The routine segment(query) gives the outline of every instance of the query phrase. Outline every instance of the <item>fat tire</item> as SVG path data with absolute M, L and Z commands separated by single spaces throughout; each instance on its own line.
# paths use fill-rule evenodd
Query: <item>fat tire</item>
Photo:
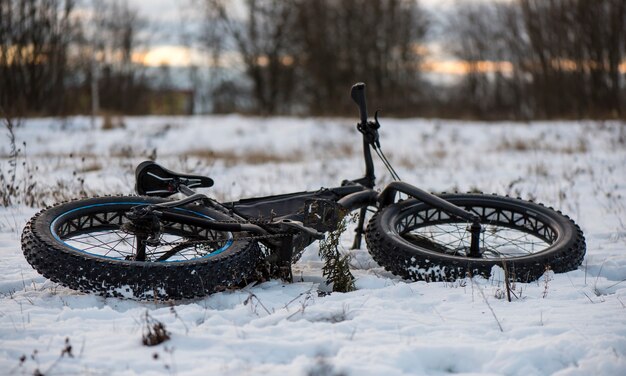
M 165 300 L 201 297 L 214 292 L 231 288 L 253 277 L 257 264 L 261 257 L 261 251 L 256 241 L 245 240 L 235 241 L 223 252 L 214 256 L 177 262 L 146 262 L 111 259 L 76 250 L 55 238 L 50 229 L 53 220 L 63 214 L 81 207 L 134 202 L 149 203 L 157 203 L 166 201 L 162 199 L 133 196 L 119 196 L 115 197 L 99 197 L 68 202 L 44 209 L 33 217 L 24 228 L 21 240 L 23 252 L 27 261 L 44 277 L 75 290 L 107 296 Z M 215 219 L 232 220 L 227 215 L 208 208 L 197 206 L 191 206 L 194 211 L 208 215 Z
M 488 278 L 494 265 L 507 268 L 510 277 L 518 281 L 526 282 L 538 279 L 548 270 L 560 273 L 576 269 L 582 262 L 586 249 L 585 239 L 581 230 L 570 218 L 544 205 L 518 199 L 494 195 L 476 194 L 442 194 L 441 197 L 461 207 L 491 207 L 503 210 L 512 210 L 525 216 L 533 216 L 549 224 L 557 233 L 555 241 L 543 251 L 522 257 L 514 257 L 503 259 L 493 259 L 471 258 L 461 255 L 452 255 L 430 250 L 411 243 L 401 237 L 396 228 L 398 221 L 410 214 L 425 210 L 429 206 L 414 199 L 405 200 L 382 208 L 370 219 L 366 232 L 366 240 L 368 248 L 374 259 L 387 270 L 406 279 L 432 281 L 452 281 L 469 276 L 481 275 Z

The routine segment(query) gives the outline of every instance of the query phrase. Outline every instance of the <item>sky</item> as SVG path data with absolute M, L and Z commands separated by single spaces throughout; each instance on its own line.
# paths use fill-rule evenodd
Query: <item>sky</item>
M 203 0 L 128 0 L 129 5 L 138 10 L 141 16 L 147 19 L 149 25 L 150 41 L 150 46 L 148 50 L 137 55 L 137 60 L 142 61 L 145 65 L 157 67 L 164 64 L 174 67 L 184 67 L 192 63 L 196 65 L 206 65 L 208 60 L 200 51 L 195 50 L 184 47 L 182 42 L 181 29 L 192 30 L 198 26 L 202 15 L 197 10 L 197 4 Z M 441 57 L 427 65 L 426 69 L 435 71 L 435 73 L 452 74 L 462 73 L 463 68 L 459 66 L 458 62 L 450 60 L 441 61 L 443 53 L 437 43 L 431 43 L 429 47 L 433 55 Z M 435 17 L 444 9 L 453 6 L 461 1 L 476 1 L 474 0 L 421 0 L 420 4 Z
M 197 2 L 203 0 L 182 0 L 178 1 L 174 0 L 128 0 L 128 3 L 132 6 L 140 10 L 141 13 L 152 19 L 166 21 L 178 21 L 178 17 L 181 11 L 187 10 L 191 7 L 191 3 L 195 1 Z M 451 6 L 460 1 L 458 0 L 421 0 L 420 4 L 429 9 L 434 9 Z
M 140 13 L 146 17 L 152 20 L 163 22 L 179 21 L 181 10 L 184 10 L 186 6 L 188 7 L 191 1 L 187 0 L 178 1 L 172 0 L 128 0 L 129 5 L 139 10 Z

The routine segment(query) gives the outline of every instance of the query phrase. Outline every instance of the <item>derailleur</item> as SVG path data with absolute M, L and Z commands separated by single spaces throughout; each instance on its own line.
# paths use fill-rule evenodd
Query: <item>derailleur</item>
M 152 246 L 156 246 L 160 244 L 162 226 L 158 216 L 150 205 L 146 205 L 144 206 L 136 206 L 126 213 L 126 217 L 131 221 L 125 223 L 121 226 L 121 230 L 129 234 L 136 236 L 147 245 Z

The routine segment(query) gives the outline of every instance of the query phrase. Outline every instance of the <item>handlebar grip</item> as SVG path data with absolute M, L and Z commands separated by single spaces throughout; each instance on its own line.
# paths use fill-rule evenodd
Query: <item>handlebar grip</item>
M 367 124 L 367 117 L 368 119 L 367 113 L 365 93 L 365 83 L 359 82 L 352 86 L 351 91 L 351 97 L 359 107 L 361 122 L 363 124 Z

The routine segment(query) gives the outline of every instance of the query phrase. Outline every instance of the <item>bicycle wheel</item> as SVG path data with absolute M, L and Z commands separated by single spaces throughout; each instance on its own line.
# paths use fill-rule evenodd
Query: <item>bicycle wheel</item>
M 28 222 L 22 234 L 22 248 L 27 261 L 43 276 L 73 289 L 107 296 L 128 297 L 143 299 L 173 299 L 198 297 L 236 285 L 251 276 L 262 254 L 256 241 L 236 240 L 232 233 L 207 229 L 198 224 L 167 221 L 160 221 L 160 235 L 158 239 L 147 244 L 139 239 L 139 231 L 131 229 L 132 223 L 125 214 L 133 206 L 166 201 L 162 199 L 142 197 L 101 197 L 68 202 L 41 211 Z M 205 207 L 191 204 L 184 207 L 174 209 L 188 216 L 222 220 L 233 220 L 227 215 Z M 139 243 L 145 251 L 145 261 L 134 261 Z
M 538 279 L 548 268 L 557 273 L 576 269 L 582 262 L 586 247 L 582 231 L 572 220 L 558 212 L 539 204 L 512 198 L 479 194 L 444 194 L 439 196 L 479 216 L 481 220 L 482 230 L 480 236 L 480 257 L 469 257 L 471 233 L 467 222 L 413 199 L 406 200 L 386 207 L 377 212 L 369 222 L 366 234 L 367 245 L 374 259 L 388 270 L 407 279 L 432 281 L 453 280 L 470 275 L 490 276 L 494 264 L 507 269 L 510 277 L 518 281 L 529 281 Z

